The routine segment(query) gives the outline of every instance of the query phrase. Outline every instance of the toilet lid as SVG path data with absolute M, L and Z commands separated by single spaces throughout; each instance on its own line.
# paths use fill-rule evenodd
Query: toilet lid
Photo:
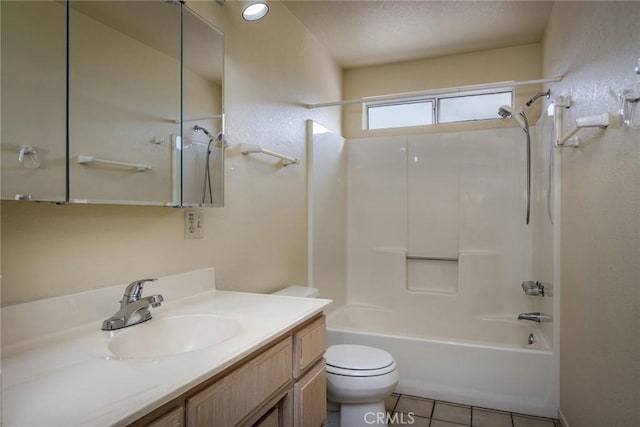
M 379 370 L 395 365 L 393 357 L 387 352 L 383 350 L 371 347 L 358 345 L 335 345 L 328 348 L 325 355 L 327 365 L 335 368 L 342 369 L 359 371 L 370 370 Z
M 395 371 L 397 367 L 395 361 L 389 365 L 383 368 L 377 369 L 353 369 L 339 368 L 326 364 L 326 371 L 328 375 L 332 374 L 337 375 L 351 377 L 375 377 L 389 374 Z

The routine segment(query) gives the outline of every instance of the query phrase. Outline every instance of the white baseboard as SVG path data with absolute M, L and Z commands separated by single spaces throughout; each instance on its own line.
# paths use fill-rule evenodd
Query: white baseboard
M 558 410 L 559 420 L 562 426 L 563 427 L 570 427 L 570 426 L 564 415 L 561 410 Z

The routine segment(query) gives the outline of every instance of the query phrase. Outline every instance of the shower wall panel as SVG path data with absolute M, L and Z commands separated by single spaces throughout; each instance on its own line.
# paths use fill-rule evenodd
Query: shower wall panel
M 393 248 L 399 248 L 406 253 L 407 239 L 407 225 L 406 138 L 402 137 L 357 139 L 348 141 L 347 216 L 348 244 L 348 283 L 359 284 L 354 286 L 348 285 L 347 294 L 348 300 L 371 304 L 371 299 L 377 299 L 376 294 L 381 294 L 389 287 L 390 283 L 380 281 L 375 273 L 375 266 L 379 260 L 375 255 L 393 253 Z
M 532 279 L 531 257 L 531 227 L 525 224 L 526 196 L 526 156 L 524 135 L 519 128 L 512 128 L 404 137 L 349 139 L 347 204 L 348 208 L 348 304 L 430 312 L 437 316 L 489 316 L 515 319 L 518 313 L 533 310 L 533 301 L 522 293 L 520 282 Z M 402 260 L 406 257 L 447 258 L 454 260 Z
M 458 258 L 458 252 L 459 178 L 459 151 L 460 139 L 458 133 L 446 133 L 408 137 L 408 197 L 407 201 L 408 217 L 408 252 L 410 256 L 440 258 Z

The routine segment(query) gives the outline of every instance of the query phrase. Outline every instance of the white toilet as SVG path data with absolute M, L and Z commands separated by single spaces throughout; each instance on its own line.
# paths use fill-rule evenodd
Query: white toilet
M 353 427 L 386 426 L 386 414 L 384 401 L 396 388 L 399 378 L 396 362 L 391 354 L 380 349 L 366 346 L 348 345 L 331 345 L 325 353 L 327 380 L 327 399 L 330 405 L 339 405 L 341 427 Z M 317 298 L 319 294 L 318 290 L 311 287 L 292 286 L 273 293 L 280 295 Z
M 340 425 L 344 427 L 369 426 L 373 425 L 380 426 L 386 426 L 385 399 L 394 391 L 399 379 L 399 375 L 395 360 L 388 352 L 372 347 L 357 345 L 335 345 L 328 348 L 325 355 L 327 376 L 327 400 L 340 404 Z

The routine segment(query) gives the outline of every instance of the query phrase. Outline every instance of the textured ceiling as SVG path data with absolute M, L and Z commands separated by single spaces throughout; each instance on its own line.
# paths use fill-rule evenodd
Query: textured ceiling
M 340 66 L 346 68 L 462 53 L 532 43 L 541 41 L 553 3 L 549 1 L 468 1 L 390 0 L 325 0 L 321 1 L 306 0 L 302 1 L 282 1 L 285 5 L 317 38 L 327 49 Z

